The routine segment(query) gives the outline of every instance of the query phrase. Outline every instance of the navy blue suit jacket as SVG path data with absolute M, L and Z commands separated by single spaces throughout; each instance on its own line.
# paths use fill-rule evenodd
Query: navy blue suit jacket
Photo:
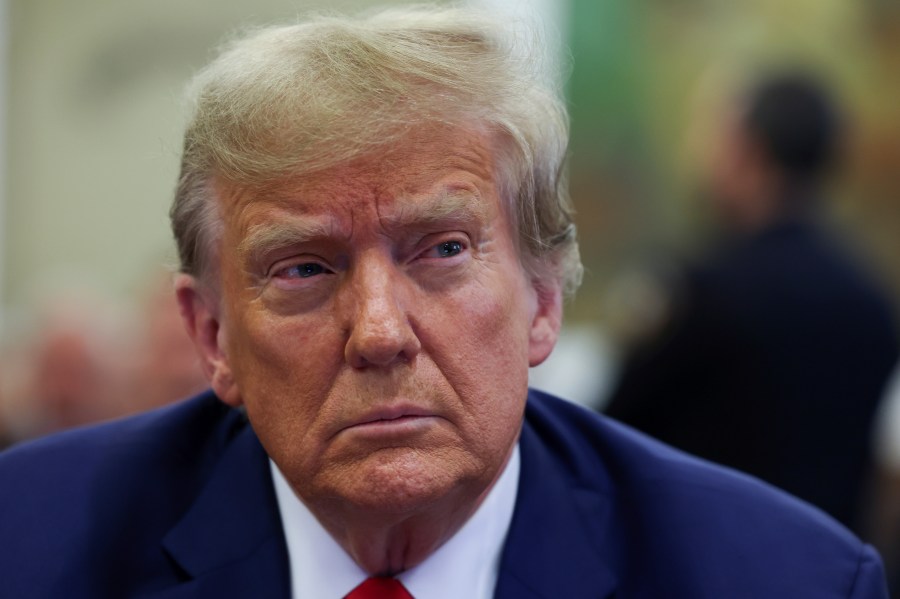
M 878 555 L 820 512 L 753 479 L 690 458 L 625 427 L 541 393 L 531 391 L 521 437 L 522 470 L 516 508 L 500 566 L 496 597 L 505 599 L 652 598 L 886 598 Z M 0 453 L 0 595 L 20 599 L 39 598 L 287 598 L 290 587 L 286 548 L 265 453 L 244 417 L 207 393 L 186 402 L 127 420 L 50 437 Z

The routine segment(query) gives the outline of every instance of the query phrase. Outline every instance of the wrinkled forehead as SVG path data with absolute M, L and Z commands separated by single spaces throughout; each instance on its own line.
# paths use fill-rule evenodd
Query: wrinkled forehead
M 221 215 L 226 222 L 239 217 L 256 202 L 285 205 L 296 204 L 299 197 L 317 201 L 309 208 L 340 210 L 349 203 L 359 210 L 367 198 L 371 204 L 398 204 L 392 212 L 396 218 L 402 218 L 402 212 L 413 210 L 417 202 L 430 201 L 435 211 L 452 210 L 467 187 L 479 202 L 493 204 L 507 195 L 504 190 L 503 142 L 500 136 L 484 127 L 433 124 L 413 129 L 403 137 L 370 152 L 339 163 L 309 171 L 299 164 L 297 169 L 265 181 L 245 184 L 219 179 L 216 194 Z M 485 206 L 482 210 L 490 211 L 497 206 Z M 501 199 L 501 209 L 506 210 L 505 200 Z
M 288 224 L 265 231 L 255 227 L 254 212 L 283 207 L 282 214 L 298 213 L 298 198 L 308 199 L 310 211 L 333 214 L 335 220 L 352 220 L 352 212 L 364 206 L 359 197 L 366 194 L 373 210 L 377 201 L 390 199 L 393 204 L 389 217 L 398 223 L 446 218 L 452 212 L 460 211 L 479 220 L 504 218 L 514 246 L 521 252 L 522 245 L 516 225 L 515 187 L 516 171 L 510 165 L 510 139 L 488 126 L 438 123 L 419 127 L 373 151 L 327 167 L 309 170 L 300 165 L 296 169 L 264 181 L 238 182 L 214 176 L 212 197 L 217 223 L 210 253 L 211 271 L 206 273 L 214 280 L 218 279 L 222 252 L 234 252 L 260 244 L 279 243 L 298 234 L 296 228 Z M 317 224 L 313 228 L 333 225 Z

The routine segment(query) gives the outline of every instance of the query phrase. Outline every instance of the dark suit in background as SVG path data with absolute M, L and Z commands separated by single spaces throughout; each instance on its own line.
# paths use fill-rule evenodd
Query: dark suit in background
M 504 599 L 657 598 L 873 599 L 886 596 L 878 555 L 820 512 L 754 480 L 690 458 L 576 406 L 538 392 L 531 392 L 520 442 L 522 463 L 516 508 L 499 569 L 496 597 Z M 0 454 L 0 577 L 5 595 L 19 599 L 62 597 L 68 599 L 141 598 L 152 599 L 288 597 L 290 588 L 286 548 L 266 455 L 244 416 L 208 393 L 182 404 L 99 428 L 52 437 Z M 22 485 L 43 487 L 22 494 Z
M 870 430 L 875 408 L 898 353 L 898 342 L 887 299 L 863 269 L 824 227 L 819 226 L 815 212 L 842 146 L 844 116 L 829 86 L 806 71 L 786 71 L 761 78 L 719 118 L 717 134 L 702 187 L 725 241 L 701 266 L 688 271 L 667 328 L 632 354 L 606 412 L 612 416 L 697 455 L 749 472 L 816 504 L 846 524 L 854 526 L 869 455 Z
M 806 220 L 794 219 L 782 221 L 728 248 L 706 264 L 689 272 L 685 278 L 683 301 L 665 331 L 632 355 L 606 411 L 609 415 L 691 453 L 746 471 L 817 505 L 846 524 L 853 525 L 869 460 L 870 430 L 875 409 L 899 349 L 887 301 L 850 258 L 821 230 Z

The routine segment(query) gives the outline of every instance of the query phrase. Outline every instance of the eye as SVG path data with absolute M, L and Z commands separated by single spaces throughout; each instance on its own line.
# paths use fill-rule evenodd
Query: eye
M 454 240 L 449 240 L 441 243 L 434 247 L 435 251 L 439 257 L 444 258 L 451 257 L 459 254 L 463 251 L 464 247 L 461 242 Z
M 276 277 L 285 278 L 308 278 L 328 272 L 326 268 L 320 264 L 315 262 L 309 262 L 307 263 L 295 264 L 278 270 L 274 273 Z
M 465 256 L 469 247 L 468 240 L 464 237 L 454 237 L 445 236 L 443 240 L 434 243 L 434 241 L 425 242 L 432 245 L 427 245 L 425 250 L 417 256 L 419 259 L 423 259 L 427 262 L 433 260 L 445 260 Z M 451 263 L 456 264 L 459 260 L 451 260 Z

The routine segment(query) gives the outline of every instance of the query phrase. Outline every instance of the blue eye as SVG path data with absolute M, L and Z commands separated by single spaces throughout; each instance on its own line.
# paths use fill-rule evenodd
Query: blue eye
M 324 273 L 325 271 L 324 267 L 320 264 L 316 263 L 305 263 L 301 264 L 298 264 L 285 269 L 283 271 L 286 276 L 301 278 L 307 278 Z
M 454 256 L 462 252 L 463 246 L 459 241 L 447 241 L 436 246 L 437 253 L 442 258 Z

